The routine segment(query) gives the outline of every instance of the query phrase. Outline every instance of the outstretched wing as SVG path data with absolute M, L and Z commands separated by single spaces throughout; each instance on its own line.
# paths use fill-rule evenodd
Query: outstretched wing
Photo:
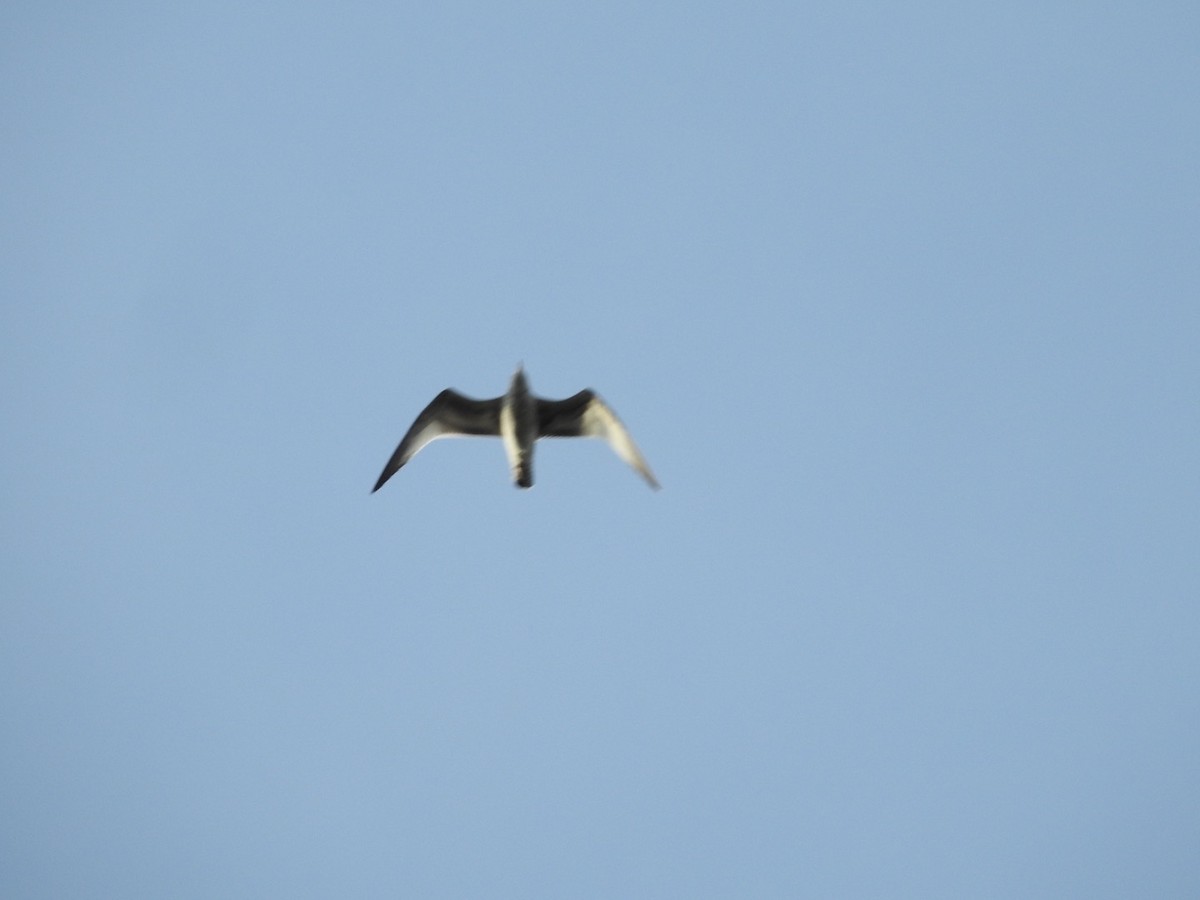
M 607 441 L 617 455 L 634 469 L 656 490 L 660 487 L 630 435 L 613 410 L 593 390 L 584 390 L 564 400 L 538 399 L 539 437 L 599 437 Z
M 499 436 L 499 412 L 502 398 L 479 400 L 467 397 L 449 388 L 441 392 L 418 416 L 388 461 L 372 491 L 378 491 L 386 481 L 428 443 L 440 437 L 459 436 Z

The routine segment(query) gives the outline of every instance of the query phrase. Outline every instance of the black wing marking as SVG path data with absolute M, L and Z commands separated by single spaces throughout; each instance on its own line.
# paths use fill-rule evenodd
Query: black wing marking
M 538 437 L 569 437 L 586 436 L 583 431 L 583 416 L 596 395 L 592 390 L 586 389 L 564 400 L 537 399 Z

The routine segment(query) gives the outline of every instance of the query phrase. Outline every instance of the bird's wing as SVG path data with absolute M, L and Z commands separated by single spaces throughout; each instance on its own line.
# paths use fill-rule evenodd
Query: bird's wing
M 428 443 L 440 437 L 459 436 L 499 436 L 499 414 L 502 398 L 479 400 L 467 397 L 449 388 L 440 392 L 418 416 L 388 461 L 372 491 L 377 491 L 397 471 Z
M 584 390 L 564 400 L 538 400 L 539 437 L 598 437 L 606 440 L 618 456 L 633 468 L 656 490 L 660 487 L 646 462 L 624 426 L 611 408 L 593 390 Z

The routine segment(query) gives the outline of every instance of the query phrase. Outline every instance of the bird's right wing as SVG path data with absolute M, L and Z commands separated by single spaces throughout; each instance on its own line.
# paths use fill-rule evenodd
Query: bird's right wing
M 502 398 L 479 400 L 467 397 L 451 389 L 440 392 L 418 416 L 393 453 L 371 492 L 378 491 L 389 478 L 431 441 L 441 437 L 460 436 L 499 436 L 499 414 Z

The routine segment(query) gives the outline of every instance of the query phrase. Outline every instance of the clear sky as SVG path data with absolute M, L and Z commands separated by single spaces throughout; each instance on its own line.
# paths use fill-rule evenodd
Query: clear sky
M 860 898 L 1110 898 L 1200 896 L 1200 7 L 1190 3 L 63 3 L 9 2 L 0 13 L 0 721 L 0 896 L 7 898 Z M 444 386 L 483 398 L 500 394 L 519 360 L 546 397 L 595 387 L 623 417 L 664 486 L 655 494 L 598 441 L 540 443 L 531 492 L 513 488 L 499 441 L 440 441 L 373 495 L 368 492 L 411 419 Z

